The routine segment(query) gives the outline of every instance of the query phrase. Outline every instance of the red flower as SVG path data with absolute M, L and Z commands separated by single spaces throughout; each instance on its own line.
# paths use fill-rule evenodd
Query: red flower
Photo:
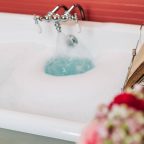
M 138 98 L 133 94 L 127 93 L 123 93 L 115 97 L 113 101 L 109 106 L 110 110 L 113 106 L 113 105 L 117 105 L 116 104 L 118 105 L 125 104 L 128 106 L 137 110 L 144 111 L 144 100 Z

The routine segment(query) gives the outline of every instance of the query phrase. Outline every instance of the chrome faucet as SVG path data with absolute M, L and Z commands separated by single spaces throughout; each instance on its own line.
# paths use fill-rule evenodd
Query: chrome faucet
M 59 5 L 55 7 L 52 11 L 48 12 L 45 16 L 40 16 L 36 15 L 35 14 L 34 19 L 37 25 L 38 21 L 40 21 L 45 20 L 49 22 L 52 20 L 52 16 L 60 9 L 63 8 L 65 12 L 66 11 L 69 9 L 64 5 Z
M 59 5 L 55 7 L 52 11 L 48 12 L 49 13 L 45 16 L 44 17 L 45 20 L 49 22 L 50 21 L 53 19 L 52 15 L 53 17 L 55 13 L 62 8 L 65 10 L 63 11 L 67 11 L 69 9 L 64 5 Z M 57 15 L 56 13 L 56 18 L 58 18 Z
M 57 31 L 60 32 L 61 32 L 61 24 L 59 23 L 64 22 L 66 22 L 70 20 L 77 22 L 78 22 L 78 18 L 79 20 L 77 13 L 71 14 L 72 10 L 75 10 L 73 9 L 78 8 L 80 12 L 81 16 L 81 20 L 85 20 L 86 19 L 84 10 L 81 5 L 77 4 L 72 5 L 69 9 L 64 5 L 60 5 L 56 6 L 53 10 L 49 12 L 44 16 L 34 16 L 35 24 L 39 24 L 39 21 L 43 21 L 44 20 L 48 22 L 52 22 L 50 21 L 54 22 L 54 24 L 56 28 Z M 59 9 L 63 8 L 65 12 L 64 13 L 63 15 L 58 15 L 60 14 L 56 13 Z
M 53 9 L 53 10 L 49 12 L 44 16 L 38 16 L 36 15 L 34 16 L 35 24 L 37 24 L 38 26 L 39 22 L 40 21 L 44 21 L 42 20 L 49 22 L 54 21 L 56 29 L 58 32 L 61 32 L 60 19 L 61 19 L 59 14 L 55 14 L 56 12 L 62 8 L 63 8 L 65 12 L 66 11 L 69 9 L 64 5 L 59 5 L 57 6 Z
M 75 10 L 73 9 L 78 8 L 80 12 L 81 16 L 81 20 L 86 20 L 86 18 L 84 10 L 81 5 L 77 4 L 72 5 L 69 9 L 70 10 L 67 10 L 64 14 L 63 16 L 62 14 L 62 21 L 64 21 L 73 20 L 77 22 L 78 21 L 78 17 L 77 13 L 72 14 L 74 15 L 71 14 L 72 10 Z
M 47 12 L 49 13 L 45 16 L 45 20 L 49 22 L 52 21 L 54 21 L 56 29 L 58 32 L 61 32 L 60 17 L 60 15 L 59 14 L 55 14 L 59 9 L 63 8 L 65 12 L 66 11 L 69 9 L 64 5 L 60 5 L 56 6 L 51 12 Z

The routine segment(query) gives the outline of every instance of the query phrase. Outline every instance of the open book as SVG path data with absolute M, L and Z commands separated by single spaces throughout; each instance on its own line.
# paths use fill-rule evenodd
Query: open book
M 140 49 L 136 56 L 135 57 L 131 68 L 128 76 L 128 79 L 125 86 L 124 85 L 124 89 L 125 89 L 129 87 L 133 87 L 134 84 L 139 83 L 142 85 L 144 85 L 144 44 Z

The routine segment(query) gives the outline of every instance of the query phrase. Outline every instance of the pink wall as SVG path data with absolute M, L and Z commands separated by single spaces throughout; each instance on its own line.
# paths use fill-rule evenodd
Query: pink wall
M 46 14 L 47 12 L 48 11 L 52 9 L 58 4 L 64 4 L 68 6 L 72 5 L 74 3 L 78 3 L 82 5 L 86 11 L 88 20 L 93 21 L 102 21 L 127 23 L 140 24 L 144 24 L 144 0 L 0 0 L 0 12 L 11 12 L 15 13 L 34 14 Z

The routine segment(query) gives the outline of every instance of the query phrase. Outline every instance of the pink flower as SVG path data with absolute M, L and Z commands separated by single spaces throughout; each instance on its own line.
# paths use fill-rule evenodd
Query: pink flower
M 131 134 L 133 134 L 137 132 L 141 129 L 142 125 L 138 123 L 137 119 L 131 118 L 130 118 L 126 120 L 126 122 L 130 131 Z
M 142 144 L 144 136 L 144 99 L 140 99 L 136 94 L 127 93 L 124 93 L 117 95 L 111 103 L 111 104 L 107 106 L 103 105 L 100 106 L 96 115 L 95 120 L 91 122 L 84 132 L 83 132 L 81 140 L 79 144 L 100 144 L 107 143 L 122 144 L 128 141 L 128 143 L 135 144 Z
M 98 125 L 96 121 L 93 121 L 86 129 L 83 133 L 82 136 L 80 143 L 81 144 L 103 144 L 102 140 L 98 132 L 97 133 L 98 128 L 99 130 Z

